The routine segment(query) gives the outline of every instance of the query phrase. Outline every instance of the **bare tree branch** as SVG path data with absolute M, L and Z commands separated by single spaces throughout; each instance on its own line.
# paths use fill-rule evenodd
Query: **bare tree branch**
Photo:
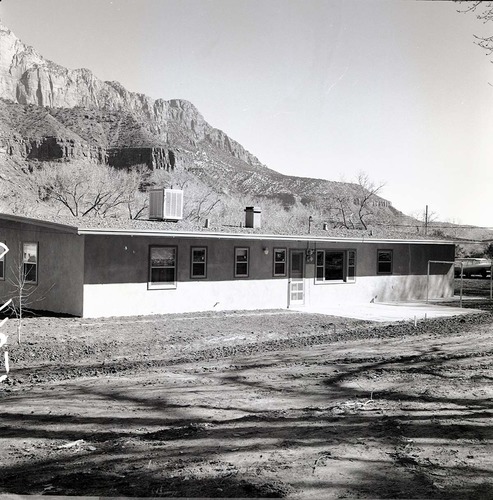
M 468 2 L 459 1 L 460 5 L 464 3 L 468 6 L 463 10 L 459 9 L 458 12 L 463 13 L 469 13 L 474 12 L 478 20 L 485 24 L 493 20 L 493 2 L 478 1 Z M 486 51 L 489 57 L 493 52 L 493 36 L 481 36 L 473 35 L 475 39 L 474 43 Z
M 14 263 L 10 268 L 10 275 L 7 280 L 11 288 L 9 293 L 11 295 L 11 301 L 9 308 L 15 316 L 17 320 L 17 340 L 20 345 L 21 341 L 22 320 L 26 310 L 31 308 L 35 304 L 43 301 L 54 286 L 54 283 L 46 289 L 40 292 L 38 287 L 27 280 L 27 275 L 24 269 L 24 265 L 21 258 L 15 256 Z M 33 297 L 37 291 L 37 296 Z
M 103 165 L 79 161 L 68 163 L 50 163 L 34 173 L 40 187 L 38 191 L 40 199 L 53 201 L 60 204 L 67 209 L 73 217 L 82 217 L 91 215 L 103 217 L 111 215 L 123 215 L 127 209 L 131 218 L 134 210 L 141 214 L 147 203 L 142 201 L 142 197 L 138 195 L 143 183 L 149 174 L 148 169 L 140 165 L 130 171 L 119 170 Z

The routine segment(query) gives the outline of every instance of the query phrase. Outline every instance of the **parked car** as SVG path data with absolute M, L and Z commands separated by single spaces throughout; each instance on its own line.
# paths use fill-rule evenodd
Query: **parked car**
M 469 277 L 473 275 L 481 275 L 484 279 L 491 271 L 491 260 L 484 258 L 460 258 L 455 260 L 455 264 L 454 268 L 456 277 L 460 276 L 461 268 L 461 264 L 462 262 L 463 276 L 465 277 Z

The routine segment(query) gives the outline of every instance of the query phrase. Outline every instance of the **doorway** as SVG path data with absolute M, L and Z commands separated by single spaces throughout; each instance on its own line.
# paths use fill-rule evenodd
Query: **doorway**
M 290 259 L 289 293 L 289 300 L 288 307 L 295 305 L 304 305 L 304 258 L 305 252 L 302 250 L 291 250 Z

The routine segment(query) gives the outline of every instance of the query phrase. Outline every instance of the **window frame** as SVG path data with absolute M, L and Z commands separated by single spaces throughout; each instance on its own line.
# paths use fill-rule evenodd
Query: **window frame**
M 319 249 L 321 248 L 315 250 L 315 284 L 350 284 L 356 282 L 357 254 L 356 249 L 339 249 L 327 248 Z M 342 271 L 342 279 L 326 279 L 326 255 L 332 253 L 342 253 L 343 258 Z M 323 254 L 323 264 L 319 266 L 319 253 Z M 319 269 L 322 269 L 323 278 L 319 278 Z M 353 257 L 353 263 L 351 264 L 350 253 Z M 351 268 L 354 273 L 349 273 Z
M 22 242 L 22 279 L 24 284 L 31 285 L 38 285 L 39 259 L 39 242 L 25 241 L 27 242 Z M 24 256 L 25 254 L 25 249 L 27 245 L 34 245 L 36 249 L 36 262 L 34 263 L 35 275 L 35 280 L 27 280 L 27 274 L 25 268 L 26 264 L 33 265 L 33 263 L 26 261 Z
M 248 278 L 250 269 L 249 263 L 250 259 L 250 247 L 234 247 L 234 277 L 237 278 Z M 243 251 L 241 250 L 246 250 L 246 260 L 245 262 L 241 261 L 238 261 L 238 251 Z M 238 271 L 238 264 L 244 264 L 246 261 L 246 274 L 239 274 Z
M 377 249 L 377 275 L 393 275 L 393 250 L 391 249 Z M 380 258 L 380 254 L 385 252 L 390 254 L 390 261 L 381 261 Z M 388 271 L 381 271 L 380 269 L 380 265 L 383 264 L 390 264 L 390 270 Z
M 284 248 L 280 247 L 278 248 L 274 248 L 273 251 L 273 276 L 276 277 L 286 277 L 287 275 L 287 248 Z M 284 272 L 282 273 L 276 273 L 276 264 L 283 264 L 284 266 Z M 278 252 L 283 252 L 284 254 L 284 260 L 282 261 L 277 261 L 276 258 L 276 253 Z
M 207 268 L 208 250 L 207 246 L 192 246 L 190 249 L 190 279 L 207 279 Z M 204 259 L 203 263 L 194 261 L 194 251 L 203 249 L 204 253 Z M 203 275 L 198 275 L 194 274 L 194 264 L 204 264 L 204 271 Z
M 2 263 L 0 267 L 1 267 L 0 281 L 5 281 L 6 277 L 6 256 L 9 251 L 6 241 L 2 241 L 1 243 L 7 248 L 6 252 L 3 247 L 0 247 L 0 262 Z
M 348 283 L 352 283 L 356 282 L 356 278 L 357 258 L 357 251 L 354 249 L 348 249 L 347 251 L 346 276 L 346 282 Z M 350 254 L 352 253 L 353 255 L 353 264 L 350 263 L 351 259 Z M 351 269 L 352 267 L 353 271 L 352 277 L 350 274 L 350 267 Z
M 178 256 L 178 247 L 175 245 L 149 245 L 148 264 L 148 290 L 156 290 L 175 289 L 177 288 Z M 152 282 L 152 269 L 155 268 L 157 269 L 162 268 L 171 268 L 171 266 L 152 266 L 152 250 L 156 248 L 160 248 L 173 249 L 174 253 L 174 281 L 172 282 Z

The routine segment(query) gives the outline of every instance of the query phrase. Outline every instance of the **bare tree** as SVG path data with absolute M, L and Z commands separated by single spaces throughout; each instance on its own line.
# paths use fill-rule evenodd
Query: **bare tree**
M 377 196 L 386 183 L 377 184 L 371 180 L 368 174 L 364 172 L 360 172 L 357 177 L 357 182 L 356 187 L 357 197 L 355 198 L 355 202 L 358 219 L 366 231 L 367 227 L 367 218 L 373 214 L 374 203 Z
M 199 221 L 209 217 L 213 214 L 218 215 L 224 202 L 219 193 L 199 179 L 193 173 L 183 169 L 176 171 L 171 174 L 167 172 L 155 171 L 151 177 L 152 181 L 155 185 L 166 186 L 170 186 L 184 190 L 184 196 L 183 219 L 193 221 Z
M 493 2 L 480 0 L 466 2 L 460 1 L 460 4 L 464 3 L 466 6 L 463 10 L 459 10 L 459 12 L 466 13 L 470 13 L 474 12 L 476 14 L 476 18 L 484 24 L 493 21 Z M 475 43 L 487 52 L 487 56 L 491 56 L 493 53 L 493 36 L 481 36 L 473 35 L 475 39 Z
M 324 201 L 317 203 L 317 207 L 321 212 L 322 219 L 325 219 L 335 228 L 355 229 L 354 218 L 355 209 L 353 200 L 354 196 L 354 185 L 347 182 L 342 178 L 331 193 L 327 193 Z
M 297 201 L 291 205 L 286 205 L 280 199 L 256 198 L 244 198 L 240 207 L 242 213 L 245 206 L 260 206 L 262 210 L 262 229 L 269 232 L 278 232 L 279 230 L 293 232 L 300 234 L 306 233 L 311 228 L 316 229 L 324 218 L 322 211 L 317 207 L 311 204 L 303 204 Z M 312 217 L 311 222 L 308 221 Z
M 149 181 L 150 173 L 146 165 L 140 165 L 133 168 L 126 175 L 124 182 L 123 189 L 126 194 L 126 205 L 129 218 L 135 220 L 140 219 L 147 215 L 148 203 L 148 195 L 144 190 L 144 185 Z
M 385 201 L 383 200 L 378 201 L 378 194 L 383 187 L 384 183 L 377 184 L 371 180 L 368 174 L 360 171 L 354 183 L 341 182 L 332 196 L 328 196 L 328 201 L 323 207 L 328 214 L 329 218 L 336 227 L 348 229 L 354 229 L 361 228 L 368 229 L 368 220 L 374 213 L 374 208 Z
M 216 207 L 217 207 L 221 204 L 221 200 L 218 195 L 211 189 L 204 186 L 199 186 L 195 185 L 187 190 L 187 194 L 188 200 L 184 203 L 185 217 L 186 218 L 193 221 L 197 221 L 209 217 Z
M 348 229 L 354 229 L 355 227 L 353 219 L 354 214 L 351 205 L 351 200 L 348 196 L 343 194 L 335 197 L 335 206 L 331 210 L 336 212 L 336 217 L 339 221 L 336 223 L 336 227 L 340 227 Z
M 19 247 L 19 255 L 13 258 L 13 263 L 10 267 L 10 272 L 7 280 L 11 288 L 9 292 L 11 296 L 11 301 L 9 307 L 17 320 L 17 342 L 21 344 L 21 339 L 22 321 L 26 310 L 28 310 L 37 303 L 43 301 L 54 286 L 53 284 L 42 290 L 35 284 L 32 281 L 31 273 L 32 269 L 25 261 L 22 255 L 22 248 Z
M 73 217 L 118 215 L 126 210 L 130 218 L 138 218 L 146 208 L 142 197 L 138 193 L 145 176 L 143 168 L 130 171 L 118 170 L 108 166 L 88 162 L 76 161 L 68 163 L 51 163 L 32 174 L 37 177 L 39 198 L 44 201 L 53 201 L 57 204 L 61 204 Z

